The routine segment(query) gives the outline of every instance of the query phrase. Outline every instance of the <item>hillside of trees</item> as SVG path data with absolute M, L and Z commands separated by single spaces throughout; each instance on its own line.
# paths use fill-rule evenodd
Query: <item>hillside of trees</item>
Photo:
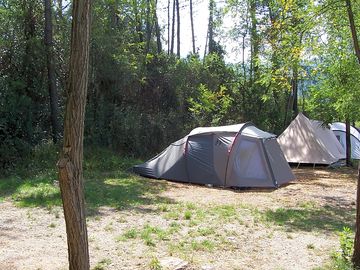
M 123 1 L 117 0 L 93 1 L 91 30 L 89 79 L 85 121 L 85 144 L 110 148 L 123 155 L 145 158 L 159 151 L 197 126 L 221 125 L 251 121 L 260 128 L 279 135 L 300 109 L 312 117 L 329 122 L 335 120 L 357 122 L 360 114 L 360 61 L 355 54 L 358 49 L 356 33 L 360 30 L 360 5 L 358 1 L 308 0 L 282 1 L 278 0 L 229 0 L 222 2 L 210 0 L 208 4 L 208 15 L 206 40 L 195 40 L 197 25 L 192 24 L 191 41 L 180 40 L 181 20 L 194 20 L 193 8 L 197 6 L 197 1 L 170 0 L 160 8 L 156 0 Z M 62 0 L 50 1 L 5 0 L 0 2 L 0 164 L 2 169 L 12 168 L 20 157 L 27 155 L 38 145 L 51 142 L 58 143 L 64 138 L 62 134 L 69 64 L 71 17 L 71 3 Z M 226 43 L 234 43 L 238 53 L 238 63 L 226 63 Z M 180 47 L 183 42 L 191 43 L 193 50 L 185 57 L 180 54 Z M 206 44 L 205 55 L 197 50 L 199 42 Z M 165 25 L 159 24 L 159 13 L 168 18 Z M 223 24 L 225 18 L 232 21 L 231 29 L 225 28 Z

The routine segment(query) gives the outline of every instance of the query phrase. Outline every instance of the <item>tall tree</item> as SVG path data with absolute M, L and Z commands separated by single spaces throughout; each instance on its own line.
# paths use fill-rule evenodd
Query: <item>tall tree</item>
M 178 0 L 173 0 L 173 4 L 172 17 L 172 25 L 171 40 L 170 53 L 173 54 L 174 52 L 174 47 L 175 31 L 175 17 L 176 5 L 176 1 Z
M 356 268 L 360 268 L 360 162 L 358 168 L 358 179 L 357 192 L 356 215 L 356 227 L 354 243 L 354 250 L 353 254 L 352 261 L 355 267 Z M 355 55 L 357 59 L 360 66 L 360 48 L 356 28 L 354 20 L 354 15 L 352 9 L 351 0 L 345 0 L 347 9 L 347 11 L 352 38 L 354 49 Z M 347 148 L 351 146 L 347 144 L 350 142 L 348 132 L 350 135 L 350 129 L 348 121 L 347 122 L 346 130 L 347 136 L 346 138 Z M 359 65 L 358 68 L 360 69 Z
M 157 52 L 159 55 L 162 51 L 161 36 L 160 26 L 159 25 L 157 13 L 157 1 L 155 1 L 154 9 L 153 11 L 154 15 L 155 27 L 156 38 L 157 48 Z
M 44 0 L 44 11 L 45 19 L 44 40 L 46 51 L 47 66 L 48 88 L 50 100 L 51 125 L 52 127 L 52 138 L 54 143 L 57 143 L 59 135 L 60 126 L 58 116 L 58 98 L 56 86 L 55 69 L 54 64 L 53 43 L 52 10 L 51 4 L 51 0 Z
M 167 33 L 168 49 L 168 54 L 170 54 L 170 0 L 168 0 L 167 11 Z
M 83 145 L 84 123 L 88 78 L 89 52 L 90 26 L 91 6 L 91 0 L 74 0 L 72 8 L 72 25 L 69 73 L 67 95 L 66 112 L 64 122 L 64 142 L 62 152 L 58 162 L 60 186 L 66 226 L 68 248 L 69 270 L 85 270 L 89 269 L 89 259 L 88 242 L 85 211 L 85 205 L 83 181 L 83 171 L 82 167 L 83 159 Z
M 215 48 L 214 47 L 214 12 L 215 4 L 214 0 L 210 0 L 209 3 L 209 13 L 208 32 L 208 52 L 209 54 L 214 52 Z
M 190 0 L 190 16 L 191 28 L 192 40 L 192 44 L 193 54 L 195 54 L 196 53 L 195 44 L 194 26 L 193 17 L 193 2 L 194 1 Z
M 179 0 L 175 0 L 176 6 L 177 22 L 177 57 L 180 57 L 180 13 Z

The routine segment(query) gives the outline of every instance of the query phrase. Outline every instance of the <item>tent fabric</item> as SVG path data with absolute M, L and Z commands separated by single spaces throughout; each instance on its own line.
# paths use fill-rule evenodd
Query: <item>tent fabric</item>
M 218 186 L 251 187 L 276 187 L 294 179 L 294 177 L 276 140 L 275 135 L 263 131 L 257 128 L 251 123 L 217 127 L 202 127 L 192 130 L 188 135 L 167 147 L 163 152 L 146 162 L 142 164 L 134 166 L 134 172 L 147 177 L 203 184 L 210 184 Z
M 350 135 L 351 151 L 351 158 L 354 159 L 360 159 L 360 132 L 355 128 L 351 126 L 350 128 L 350 132 L 351 136 Z M 336 122 L 330 125 L 331 130 L 332 130 L 337 138 L 345 150 L 346 148 L 346 123 Z
M 297 117 L 293 120 L 283 133 L 278 138 L 278 142 L 282 150 L 287 161 L 291 163 L 329 164 L 333 163 L 341 159 L 345 158 L 345 151 L 331 130 L 323 126 L 322 122 L 309 119 L 300 112 Z

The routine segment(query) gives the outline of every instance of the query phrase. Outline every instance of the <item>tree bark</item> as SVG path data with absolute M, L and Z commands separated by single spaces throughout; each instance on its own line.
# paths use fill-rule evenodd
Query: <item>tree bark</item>
M 292 110 L 295 116 L 298 114 L 298 69 L 296 66 L 293 71 L 292 86 L 293 97 L 292 104 Z
M 351 4 L 351 0 L 345 0 L 347 8 L 348 18 L 349 18 L 350 30 L 351 30 L 353 43 L 356 57 L 357 57 L 359 63 L 360 65 L 360 48 L 357 35 L 356 27 L 355 25 L 353 13 Z
M 162 51 L 161 36 L 160 27 L 158 22 L 157 9 L 157 1 L 155 1 L 154 14 L 155 26 L 155 30 L 157 45 L 157 52 L 159 55 Z
M 350 122 L 349 118 L 346 118 L 346 122 L 345 120 L 346 126 L 346 165 L 350 167 L 352 165 L 351 162 L 351 141 L 350 136 L 351 138 L 350 127 Z
M 354 250 L 352 258 L 352 261 L 355 269 L 358 269 L 360 266 L 360 164 L 359 162 L 358 171 L 358 181 L 357 186 L 356 205 L 356 218 L 355 233 L 354 246 Z
M 70 56 L 69 73 L 66 109 L 64 124 L 64 143 L 61 155 L 58 162 L 59 174 L 59 179 L 65 219 L 67 236 L 69 268 L 71 270 L 85 270 L 89 269 L 89 260 L 88 241 L 86 224 L 82 166 L 83 160 L 83 145 L 84 123 L 88 78 L 90 27 L 91 0 L 74 0 L 72 9 L 72 26 Z
M 180 13 L 179 0 L 175 0 L 176 5 L 177 17 L 177 57 L 181 58 L 180 57 Z
M 151 4 L 150 0 L 147 0 L 146 20 L 146 44 L 145 55 L 149 53 L 150 48 L 150 44 L 152 32 L 152 23 L 150 18 L 152 17 L 150 16 L 151 10 Z
M 214 47 L 213 30 L 213 23 L 214 5 L 214 0 L 210 0 L 209 3 L 209 14 L 208 31 L 208 53 L 210 54 L 214 52 Z
M 175 5 L 176 1 L 177 0 L 173 0 L 173 4 L 172 21 L 172 27 L 171 40 L 171 44 L 170 53 L 173 54 L 174 52 L 174 47 L 175 31 L 175 19 L 176 3 Z
M 170 42 L 171 44 L 170 39 L 170 0 L 168 0 L 167 12 L 167 16 L 168 20 L 167 23 L 167 27 L 168 43 L 168 54 L 170 54 Z
M 250 69 L 250 83 L 252 84 L 253 81 L 257 81 L 258 77 L 258 68 L 259 48 L 259 38 L 257 30 L 257 26 L 258 22 L 256 16 L 256 8 L 257 10 L 256 0 L 250 0 L 250 13 L 251 27 L 250 31 L 251 39 L 251 48 Z
M 190 16 L 191 28 L 192 38 L 192 42 L 193 54 L 195 54 L 196 53 L 195 42 L 194 28 L 193 17 L 193 4 L 192 0 L 190 0 Z
M 58 117 L 58 98 L 56 86 L 55 69 L 54 65 L 53 48 L 53 42 L 52 19 L 52 13 L 51 0 L 44 0 L 44 5 L 45 9 L 44 10 L 45 21 L 44 36 L 44 41 L 46 50 L 47 66 L 48 87 L 50 102 L 50 112 L 52 131 L 52 138 L 55 145 L 58 140 L 60 127 Z

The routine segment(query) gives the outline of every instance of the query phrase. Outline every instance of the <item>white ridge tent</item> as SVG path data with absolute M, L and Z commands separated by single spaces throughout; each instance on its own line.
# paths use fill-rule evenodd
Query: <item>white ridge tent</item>
M 345 158 L 345 151 L 331 130 L 323 126 L 323 123 L 319 121 L 309 119 L 300 112 L 297 117 L 293 120 L 283 133 L 278 138 L 278 142 L 285 156 L 286 160 L 290 163 L 326 164 L 331 164 Z
M 265 132 L 257 128 L 251 123 L 233 125 L 216 127 L 200 127 L 193 130 L 185 137 L 171 144 L 162 152 L 148 161 L 142 164 L 134 166 L 134 172 L 147 177 L 185 182 L 204 184 L 210 184 L 218 186 L 247 187 L 276 187 L 295 179 L 276 140 L 275 135 Z
M 351 126 L 350 128 L 350 132 L 351 136 L 350 135 L 351 149 L 351 158 L 354 159 L 360 159 L 360 135 L 359 131 L 355 128 Z M 337 122 L 330 124 L 331 130 L 332 130 L 342 146 L 346 149 L 346 127 L 345 123 Z

